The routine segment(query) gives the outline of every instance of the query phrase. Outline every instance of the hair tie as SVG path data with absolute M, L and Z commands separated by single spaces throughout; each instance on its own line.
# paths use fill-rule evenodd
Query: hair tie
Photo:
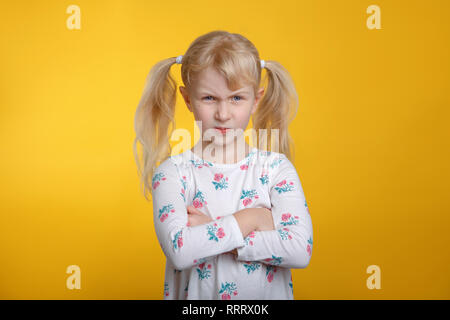
M 265 67 L 265 61 L 263 60 L 261 60 L 261 69 L 264 69 Z

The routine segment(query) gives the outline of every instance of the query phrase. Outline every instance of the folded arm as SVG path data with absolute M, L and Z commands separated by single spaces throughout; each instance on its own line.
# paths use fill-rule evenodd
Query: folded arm
M 237 259 L 241 261 L 258 261 L 267 264 L 275 265 L 288 268 L 305 268 L 309 263 L 312 252 L 313 232 L 311 219 L 300 180 L 293 164 L 282 154 L 278 166 L 269 177 L 271 207 L 275 230 L 267 231 L 256 231 L 250 234 L 244 239 L 245 243 L 243 247 L 236 249 L 238 254 Z
M 203 259 L 223 253 L 244 245 L 244 238 L 238 223 L 234 215 L 228 215 L 205 224 L 194 226 L 187 226 L 188 219 L 185 196 L 186 191 L 185 188 L 186 183 L 179 173 L 178 168 L 169 158 L 164 161 L 155 171 L 152 181 L 152 191 L 154 224 L 157 237 L 161 247 L 165 255 L 172 263 L 176 269 L 181 270 L 189 268 L 193 266 Z

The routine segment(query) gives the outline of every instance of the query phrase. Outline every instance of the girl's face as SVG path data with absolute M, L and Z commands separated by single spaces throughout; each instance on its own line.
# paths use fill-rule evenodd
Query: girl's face
M 185 87 L 180 87 L 180 91 L 190 112 L 193 112 L 196 121 L 201 121 L 202 129 L 202 134 L 210 134 L 206 137 L 216 136 L 220 139 L 210 138 L 211 142 L 207 141 L 203 143 L 204 147 L 210 143 L 222 147 L 236 140 L 234 133 L 238 136 L 237 132 L 230 131 L 226 134 L 215 128 L 220 127 L 225 128 L 246 130 L 251 115 L 256 111 L 257 105 L 264 92 L 264 88 L 260 88 L 255 97 L 252 86 L 243 87 L 234 92 L 229 90 L 225 78 L 213 68 L 209 67 L 198 74 L 195 82 L 189 93 Z

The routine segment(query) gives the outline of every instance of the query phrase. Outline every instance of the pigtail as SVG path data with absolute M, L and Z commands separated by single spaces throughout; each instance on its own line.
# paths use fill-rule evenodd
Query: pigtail
M 283 154 L 291 161 L 293 161 L 293 154 L 291 155 L 291 146 L 293 146 L 293 140 L 289 134 L 288 127 L 291 121 L 295 118 L 298 108 L 298 95 L 293 81 L 288 71 L 279 63 L 273 60 L 265 61 L 267 85 L 264 96 L 259 103 L 257 110 L 253 116 L 252 120 L 254 129 L 258 132 L 267 128 L 267 141 L 260 141 L 258 148 L 269 151 L 275 151 Z M 279 129 L 279 135 L 277 139 L 276 135 L 272 138 L 271 129 Z M 272 150 L 272 143 L 278 143 L 278 150 Z M 278 140 L 272 142 L 272 139 Z M 293 153 L 295 148 L 292 148 Z
M 147 191 L 152 195 L 152 185 L 150 179 L 153 177 L 155 168 L 171 154 L 171 148 L 169 142 L 169 125 L 172 124 L 172 131 L 175 127 L 174 114 L 175 114 L 176 94 L 177 84 L 170 73 L 171 66 L 176 62 L 176 58 L 169 58 L 159 62 L 152 67 L 147 77 L 145 86 L 135 114 L 135 121 L 134 123 L 136 135 L 133 146 L 133 151 L 140 178 L 141 186 L 144 196 L 148 200 Z M 137 150 L 137 141 L 142 145 L 142 167 Z

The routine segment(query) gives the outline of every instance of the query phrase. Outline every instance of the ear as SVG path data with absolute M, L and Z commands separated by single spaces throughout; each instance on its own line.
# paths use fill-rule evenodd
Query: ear
M 256 111 L 257 107 L 257 105 L 262 97 L 264 93 L 265 89 L 263 87 L 259 89 L 255 98 L 255 102 L 251 112 L 252 114 Z
M 191 103 L 189 95 L 186 88 L 182 86 L 179 87 L 179 88 L 181 95 L 182 95 L 186 105 L 190 112 L 193 112 L 191 107 Z

